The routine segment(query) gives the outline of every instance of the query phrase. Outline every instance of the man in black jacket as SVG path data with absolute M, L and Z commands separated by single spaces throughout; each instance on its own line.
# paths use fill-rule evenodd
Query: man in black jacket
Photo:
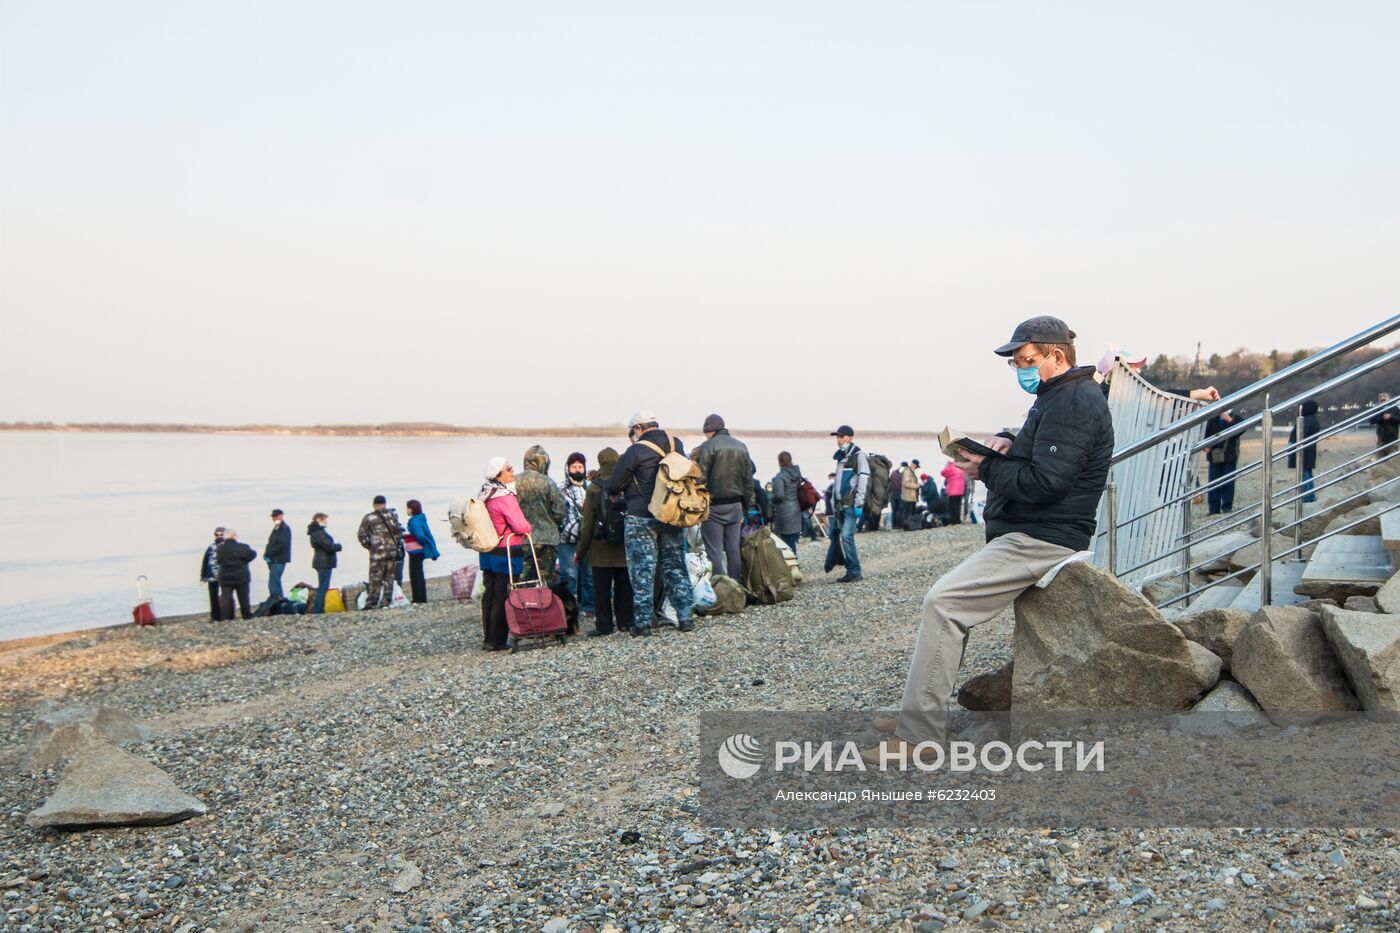
M 1305 503 L 1316 502 L 1313 479 L 1316 468 L 1317 446 L 1315 442 L 1305 443 L 1299 448 L 1303 456 L 1302 484 L 1300 488 L 1304 494 L 1300 500 Z M 1300 404 L 1299 415 L 1303 423 L 1303 441 L 1315 436 L 1322 430 L 1317 414 L 1319 407 L 1317 401 L 1309 399 Z M 1297 467 L 1297 451 L 1288 455 L 1288 468 L 1294 471 Z M 1288 443 L 1291 447 L 1297 440 L 1297 422 L 1290 431 Z
M 1376 459 L 1381 459 L 1393 452 L 1400 437 L 1400 417 L 1395 408 L 1387 407 L 1384 411 L 1369 419 L 1369 423 L 1375 425 L 1377 441 Z M 1378 397 L 1378 406 L 1387 406 L 1391 398 L 1389 393 L 1381 392 Z
M 1212 485 L 1207 491 L 1209 515 L 1226 514 L 1232 512 L 1235 487 L 1233 476 L 1236 470 L 1239 457 L 1240 434 L 1235 434 L 1206 449 L 1209 484 L 1221 479 L 1220 485 Z M 1220 433 L 1234 423 L 1234 411 L 1225 411 L 1208 421 L 1205 428 L 1205 436 L 1210 437 Z
M 236 595 L 243 620 L 252 618 L 249 598 L 250 574 L 249 565 L 257 556 L 255 550 L 237 540 L 237 530 L 230 528 L 225 530 L 225 540 L 218 546 L 217 555 L 219 570 L 221 618 L 226 621 L 234 619 L 234 599 Z
M 213 542 L 206 548 L 201 561 L 200 580 L 207 585 L 210 604 L 210 621 L 219 621 L 221 617 L 219 582 L 219 567 L 217 553 L 218 548 L 224 539 L 225 529 L 222 525 L 214 529 Z
M 752 510 L 756 500 L 754 477 L 756 469 L 746 446 L 730 434 L 722 417 L 712 413 L 705 419 L 703 430 L 707 439 L 692 452 L 691 457 L 698 465 L 711 496 L 710 514 L 701 527 L 701 532 L 707 554 L 715 572 L 740 580 L 740 532 L 746 515 Z
M 633 443 L 619 459 L 605 487 L 610 498 L 618 494 L 625 496 L 625 553 L 634 599 L 632 636 L 651 636 L 655 606 L 656 574 L 661 573 L 664 594 L 676 609 L 680 632 L 693 632 L 693 593 L 684 559 L 684 539 L 682 529 L 662 523 L 652 516 L 649 509 L 663 452 L 674 451 L 684 455 L 683 444 L 659 428 L 655 414 L 648 410 L 642 410 L 633 415 L 629 422 L 629 438 Z
M 286 564 L 290 562 L 291 548 L 291 530 L 285 523 L 282 509 L 276 508 L 271 511 L 273 526 L 264 554 L 264 559 L 269 569 L 269 598 L 283 598 L 282 577 Z
M 997 616 L 1046 573 L 1089 546 L 1095 529 L 1098 503 L 1106 483 L 1113 447 L 1113 428 L 1105 397 L 1093 378 L 1094 367 L 1076 367 L 1074 333 L 1058 318 L 1043 316 L 1024 321 L 996 354 L 1009 358 L 1022 389 L 1037 396 L 1019 432 L 990 438 L 985 443 L 997 453 L 984 457 L 967 452 L 961 466 L 970 480 L 981 479 L 989 491 L 984 514 L 987 542 L 982 549 L 941 578 L 924 598 L 921 623 L 898 718 L 876 720 L 875 727 L 895 736 L 861 755 L 872 764 L 894 763 L 920 742 L 945 742 L 946 712 L 970 628 Z

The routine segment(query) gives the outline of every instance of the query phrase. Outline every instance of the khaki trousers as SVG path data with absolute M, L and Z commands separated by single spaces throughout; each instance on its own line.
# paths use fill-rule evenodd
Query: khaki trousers
M 1020 532 L 999 536 L 938 580 L 923 600 L 921 622 L 904 692 L 895 736 L 908 742 L 945 742 L 947 709 L 971 627 L 995 618 L 1021 594 L 1059 563 L 1074 554 L 1074 550 L 1035 539 Z

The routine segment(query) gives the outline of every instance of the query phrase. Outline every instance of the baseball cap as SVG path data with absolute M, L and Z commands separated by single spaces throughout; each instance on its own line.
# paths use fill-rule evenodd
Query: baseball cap
M 1044 315 L 1031 318 L 1018 324 L 1009 341 L 996 349 L 993 353 L 1005 357 L 1012 356 L 1018 348 L 1029 343 L 1056 343 L 1067 344 L 1072 342 L 1076 335 L 1063 320 L 1052 316 Z
M 831 433 L 831 436 L 854 436 L 854 431 L 852 427 L 843 424 Z
M 651 410 L 645 408 L 634 413 L 629 420 L 627 425 L 629 430 L 640 424 L 656 423 L 657 419 L 655 413 Z
M 283 510 L 279 508 L 274 508 L 271 512 L 271 517 L 276 517 L 283 516 L 284 514 Z

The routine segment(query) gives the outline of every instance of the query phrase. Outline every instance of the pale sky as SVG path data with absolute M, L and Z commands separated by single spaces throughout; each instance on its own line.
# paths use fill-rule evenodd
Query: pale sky
M 679 3 L 3 2 L 0 19 L 0 420 L 338 423 L 401 420 L 532 426 L 608 423 L 646 406 L 679 427 L 719 410 L 736 427 L 922 429 L 1019 423 L 1029 400 L 991 351 L 1024 316 L 1057 313 L 1080 333 L 1081 357 L 1093 362 L 1111 341 L 1148 354 L 1324 345 L 1400 310 L 1400 63 L 1400 3 L 1125 2 Z

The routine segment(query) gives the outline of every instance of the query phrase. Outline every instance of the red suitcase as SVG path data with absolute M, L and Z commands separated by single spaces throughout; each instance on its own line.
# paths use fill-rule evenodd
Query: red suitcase
M 512 651 L 518 648 L 521 639 L 541 640 L 552 636 L 562 643 L 567 640 L 567 617 L 564 604 L 540 579 L 516 582 L 513 577 L 513 561 L 507 558 L 510 590 L 506 605 L 506 615 Z M 537 572 L 539 568 L 532 537 L 528 537 Z

